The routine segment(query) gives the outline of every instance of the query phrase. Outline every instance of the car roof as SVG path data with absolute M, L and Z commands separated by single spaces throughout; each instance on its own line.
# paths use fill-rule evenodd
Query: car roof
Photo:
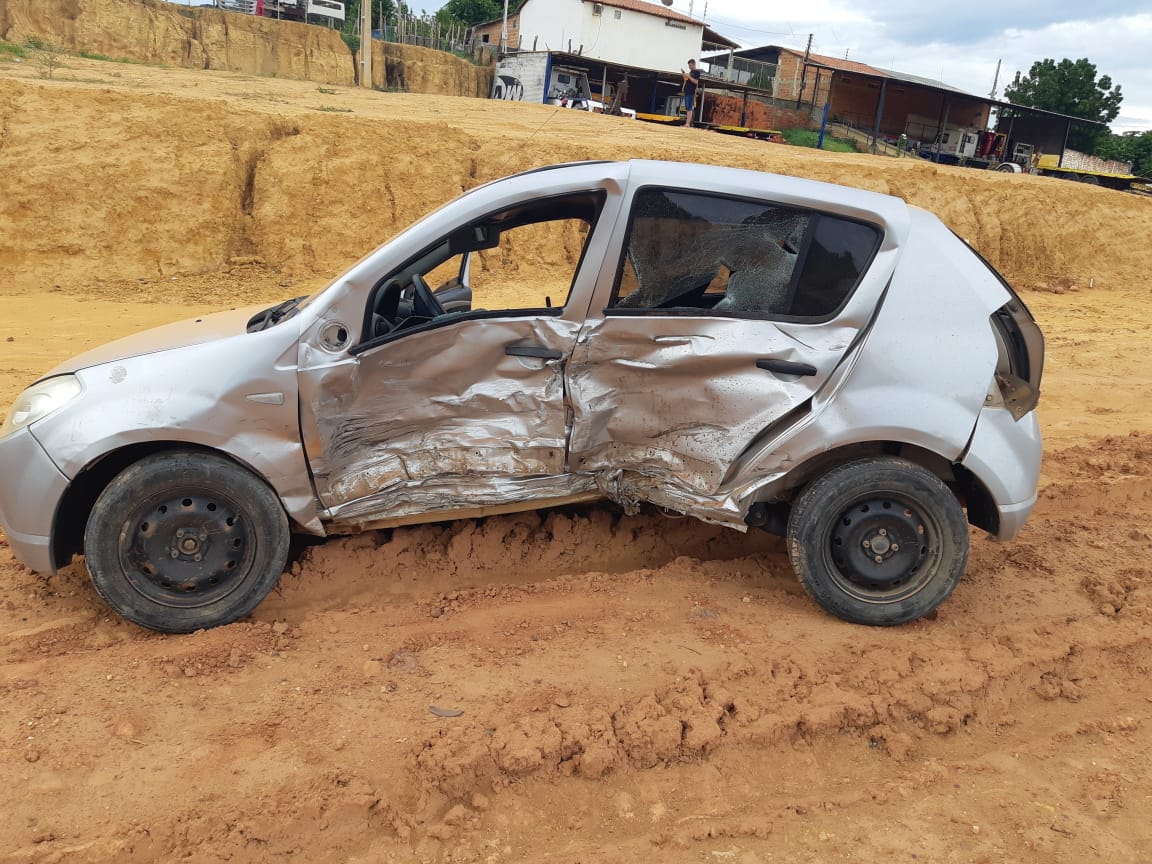
M 562 186 L 578 177 L 585 181 L 597 178 L 619 177 L 625 172 L 629 183 L 636 187 L 652 186 L 744 198 L 765 199 L 792 206 L 812 208 L 880 224 L 887 231 L 902 235 L 910 220 L 908 206 L 902 199 L 880 193 L 832 183 L 750 169 L 706 164 L 670 161 L 636 159 L 625 162 L 601 160 L 564 163 L 536 168 L 494 181 L 486 186 L 505 184 L 514 189 L 530 183 L 533 190 L 544 194 L 549 179 Z
M 893 196 L 842 185 L 755 170 L 722 166 L 651 160 L 633 160 L 629 163 L 629 180 L 636 185 L 672 186 L 684 189 L 694 189 L 739 197 L 765 198 L 782 203 L 840 213 L 847 216 L 885 224 L 892 228 L 909 223 L 908 206 L 902 199 Z

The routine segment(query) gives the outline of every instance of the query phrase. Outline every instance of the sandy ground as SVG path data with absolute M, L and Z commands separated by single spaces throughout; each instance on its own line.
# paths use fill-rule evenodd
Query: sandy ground
M 0 65 L 0 403 L 59 360 L 117 335 L 216 308 L 309 292 L 395 228 L 473 183 L 544 160 L 644 154 L 743 164 L 894 192 L 938 212 L 1016 280 L 1049 339 L 1042 414 L 1047 449 L 1041 502 L 1021 538 L 1003 546 L 976 535 L 966 581 L 932 620 L 884 632 L 846 625 L 822 614 L 800 591 L 777 539 L 656 516 L 624 517 L 606 507 L 385 531 L 311 547 L 249 621 L 187 637 L 157 636 L 110 616 L 78 562 L 49 579 L 20 567 L 0 546 L 0 862 L 284 861 L 609 862 L 1130 862 L 1152 860 L 1152 680 L 1152 434 L 1148 222 L 1152 200 L 1032 178 L 994 177 L 860 156 L 840 157 L 523 106 L 361 93 L 283 81 L 74 61 L 55 81 L 41 82 L 27 68 Z M 378 165 L 360 196 L 349 179 Z

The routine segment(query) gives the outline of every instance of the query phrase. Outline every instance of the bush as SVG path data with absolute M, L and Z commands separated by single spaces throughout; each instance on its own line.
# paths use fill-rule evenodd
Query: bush
M 31 59 L 37 68 L 37 72 L 41 78 L 49 79 L 53 77 L 55 70 L 63 65 L 63 61 L 68 53 L 67 49 L 60 45 L 31 37 L 25 41 L 25 47 L 29 50 Z
M 786 141 L 791 145 L 816 148 L 819 137 L 818 131 L 797 128 L 784 130 L 783 134 Z M 844 139 L 835 138 L 826 134 L 821 149 L 832 152 L 858 152 L 854 142 Z
M 16 44 L 2 41 L 0 41 L 0 54 L 5 55 L 11 55 L 17 57 L 23 58 L 27 56 L 24 47 Z

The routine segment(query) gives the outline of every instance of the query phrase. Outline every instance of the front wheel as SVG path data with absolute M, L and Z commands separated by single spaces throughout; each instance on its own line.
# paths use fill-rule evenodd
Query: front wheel
M 241 466 L 214 454 L 191 450 L 151 455 L 123 470 L 98 498 L 86 526 L 84 548 L 87 564 L 95 589 L 113 609 L 137 624 L 161 632 L 182 633 L 228 624 L 251 612 L 277 584 L 287 558 L 290 535 L 288 521 L 276 495 L 265 483 Z
M 787 532 L 789 557 L 800 581 L 811 597 L 828 612 L 849 622 L 877 626 L 900 625 L 929 614 L 952 593 L 965 571 L 969 546 L 967 523 L 958 500 L 937 476 L 912 462 L 894 457 L 876 457 L 843 464 L 812 481 L 800 494 L 791 511 Z

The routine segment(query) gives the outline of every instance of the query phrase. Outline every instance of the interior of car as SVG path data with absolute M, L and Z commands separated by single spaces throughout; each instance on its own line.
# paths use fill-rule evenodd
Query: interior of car
M 370 294 L 362 344 L 386 338 L 449 317 L 490 311 L 474 305 L 473 268 L 483 271 L 489 284 L 516 269 L 519 258 L 532 273 L 528 278 L 543 282 L 551 275 L 559 305 L 553 305 L 553 292 L 542 295 L 541 311 L 554 313 L 562 309 L 604 197 L 601 191 L 534 200 L 460 227 L 380 281 Z M 542 226 L 535 234 L 512 244 L 509 237 L 530 226 Z M 540 266 L 550 259 L 558 259 L 558 267 Z M 565 245 L 572 247 L 558 252 L 550 247 Z M 490 257 L 477 256 L 492 249 Z M 558 240 L 556 232 L 567 232 Z

